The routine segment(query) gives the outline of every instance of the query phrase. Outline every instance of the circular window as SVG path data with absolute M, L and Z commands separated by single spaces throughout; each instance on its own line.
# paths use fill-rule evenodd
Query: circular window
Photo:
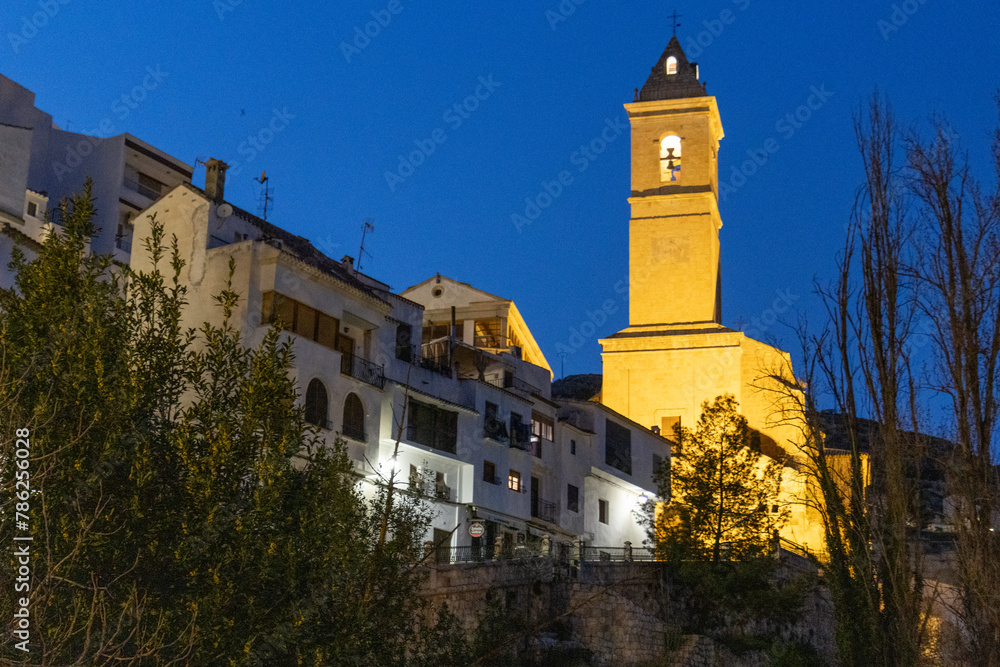
M 443 293 L 443 288 L 441 287 L 435 287 L 432 291 L 432 295 L 435 297 L 440 297 Z

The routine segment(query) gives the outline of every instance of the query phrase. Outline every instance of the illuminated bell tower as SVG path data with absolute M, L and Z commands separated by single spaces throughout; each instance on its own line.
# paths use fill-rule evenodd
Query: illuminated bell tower
M 634 102 L 625 105 L 631 124 L 632 169 L 630 239 L 630 324 L 634 326 L 683 323 L 721 323 L 721 296 L 719 280 L 719 231 L 722 225 L 718 207 L 718 150 L 723 131 L 716 99 L 707 95 L 703 84 L 699 82 L 697 65 L 688 61 L 676 37 L 672 38 Z
M 672 38 L 633 102 L 625 105 L 631 124 L 632 169 L 631 216 L 629 227 L 629 328 L 601 340 L 604 372 L 601 402 L 644 426 L 658 428 L 671 439 L 675 423 L 694 428 L 703 404 L 727 393 L 734 395 L 748 421 L 771 445 L 776 457 L 797 436 L 786 427 L 774 422 L 775 395 L 760 391 L 761 384 L 772 384 L 767 375 L 791 376 L 791 361 L 787 353 L 721 325 L 720 240 L 721 219 L 718 207 L 718 150 L 723 131 L 716 99 L 707 95 L 696 65 L 688 61 L 676 37 Z
M 708 96 L 695 64 L 688 61 L 677 39 L 673 37 L 633 102 L 625 105 L 631 124 L 632 167 L 629 233 L 629 327 L 601 340 L 603 368 L 602 403 L 640 424 L 660 430 L 663 435 L 673 440 L 675 424 L 695 428 L 703 402 L 732 393 L 751 427 L 760 434 L 761 451 L 773 459 L 789 462 L 802 458 L 800 434 L 793 422 L 801 404 L 787 390 L 795 385 L 789 354 L 721 324 L 720 255 L 719 232 L 722 226 L 718 205 L 718 150 L 723 131 L 715 97 Z M 825 549 L 820 516 L 796 500 L 808 496 L 805 478 L 793 468 L 785 467 L 780 502 L 792 508 L 789 521 L 782 529 L 782 537 L 817 550 Z

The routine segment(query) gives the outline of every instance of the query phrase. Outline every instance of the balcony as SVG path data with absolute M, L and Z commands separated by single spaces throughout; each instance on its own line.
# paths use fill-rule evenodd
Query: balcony
M 449 502 L 453 500 L 452 493 L 453 490 L 446 484 L 440 481 L 436 481 L 434 488 L 434 497 L 436 500 L 449 501 Z
M 384 367 L 352 354 L 342 353 L 341 366 L 341 373 L 382 390 L 385 383 Z
M 550 523 L 558 523 L 559 513 L 559 508 L 558 503 L 551 502 L 536 498 L 532 498 L 531 507 L 531 516 Z
M 522 450 L 522 451 L 531 452 L 531 433 L 529 424 L 520 423 L 512 423 L 511 428 L 510 447 Z
M 440 478 L 435 479 L 436 473 L 430 470 L 422 470 L 410 474 L 408 481 L 408 490 L 413 493 L 436 500 L 450 502 L 454 500 L 454 490 L 449 486 Z
M 401 344 L 397 344 L 396 349 L 396 358 L 419 367 L 426 369 L 449 378 L 452 377 L 452 372 L 450 367 L 446 358 L 432 358 L 421 356 L 422 348 L 415 345 Z
M 154 201 L 162 195 L 158 190 L 142 184 L 135 180 L 125 177 L 123 180 L 124 187 L 145 197 Z
M 500 443 L 506 443 L 509 439 L 506 424 L 501 420 L 491 417 L 484 417 L 484 433 L 485 437 Z
M 529 394 L 537 394 L 540 390 L 532 385 L 510 374 L 507 374 L 503 377 L 491 377 L 486 379 L 487 383 L 499 388 L 507 390 L 514 390 Z

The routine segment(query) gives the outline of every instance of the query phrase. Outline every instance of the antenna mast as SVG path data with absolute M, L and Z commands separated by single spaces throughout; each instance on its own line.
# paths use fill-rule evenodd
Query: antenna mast
M 365 220 L 364 225 L 363 234 L 358 257 L 358 265 L 357 270 L 360 271 L 362 266 L 363 259 L 366 253 L 364 247 L 366 235 L 369 231 L 374 232 L 374 227 L 370 220 Z
M 269 179 L 266 175 L 266 170 L 262 172 L 261 177 L 252 179 L 264 186 L 264 190 L 262 198 L 263 213 L 262 216 L 265 221 L 267 220 L 268 210 L 270 202 L 273 202 L 273 197 L 270 190 L 269 183 Z

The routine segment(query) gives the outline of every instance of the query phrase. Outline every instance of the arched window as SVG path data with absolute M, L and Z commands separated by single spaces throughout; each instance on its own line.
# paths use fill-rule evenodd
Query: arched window
M 661 180 L 675 182 L 680 180 L 681 168 L 681 137 L 674 135 L 668 135 L 661 140 L 661 148 L 660 152 L 661 166 Z
M 346 396 L 344 407 L 342 432 L 344 436 L 360 441 L 365 441 L 365 414 L 364 407 L 359 397 L 355 393 L 351 393 Z
M 309 423 L 325 429 L 328 428 L 328 396 L 326 388 L 319 379 L 314 378 L 310 381 L 306 391 L 305 406 L 305 420 Z
M 675 75 L 677 72 L 677 58 L 673 56 L 669 56 L 666 62 L 666 73 L 669 75 Z

